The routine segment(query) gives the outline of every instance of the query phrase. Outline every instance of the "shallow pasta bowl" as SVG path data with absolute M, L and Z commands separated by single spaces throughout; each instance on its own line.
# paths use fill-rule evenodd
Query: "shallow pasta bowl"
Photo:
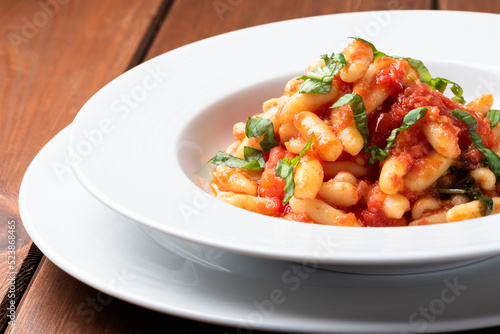
M 55 166 L 56 170 L 63 174 L 71 166 L 82 185 L 99 200 L 124 216 L 155 230 L 193 243 L 248 255 L 326 265 L 373 268 L 377 266 L 427 268 L 449 262 L 456 264 L 500 253 L 500 216 L 491 216 L 469 221 L 430 226 L 391 228 L 360 228 L 325 226 L 286 221 L 249 212 L 219 201 L 203 190 L 197 180 L 206 176 L 205 164 L 215 153 L 232 142 L 232 125 L 251 115 L 261 112 L 262 102 L 270 98 L 281 96 L 286 80 L 301 74 L 304 68 L 325 53 L 340 52 L 349 42 L 346 36 L 361 35 L 386 53 L 422 59 L 434 76 L 441 76 L 462 84 L 467 99 L 482 93 L 496 94 L 494 84 L 499 82 L 500 74 L 496 56 L 500 51 L 500 37 L 487 34 L 497 28 L 500 16 L 488 14 L 435 11 L 389 11 L 343 14 L 308 18 L 281 22 L 242 30 L 207 39 L 169 52 L 144 63 L 113 80 L 88 101 L 74 120 L 68 139 L 68 166 Z M 443 26 L 454 32 L 444 40 L 434 34 Z M 481 54 L 479 59 L 464 51 L 464 46 Z M 407 22 L 429 22 L 408 27 Z

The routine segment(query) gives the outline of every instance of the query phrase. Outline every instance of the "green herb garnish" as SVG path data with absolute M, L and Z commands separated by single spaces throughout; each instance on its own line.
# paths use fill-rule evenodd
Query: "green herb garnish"
M 254 170 L 263 169 L 265 165 L 265 160 L 262 151 L 255 149 L 251 147 L 245 146 L 244 149 L 244 158 L 246 159 L 241 159 L 220 151 L 210 160 L 207 162 L 217 165 L 223 165 L 232 168 L 252 169 Z
M 272 148 L 279 144 L 277 141 L 275 136 L 273 124 L 271 120 L 263 118 L 254 118 L 248 117 L 245 129 L 245 133 L 248 138 L 258 138 L 264 135 L 264 137 L 260 143 L 260 145 L 264 152 L 268 152 Z
M 305 147 L 301 150 L 300 154 L 292 159 L 287 158 L 283 158 L 279 160 L 276 166 L 275 171 L 275 175 L 285 180 L 285 185 L 284 189 L 285 191 L 285 195 L 282 204 L 286 205 L 293 195 L 294 193 L 295 183 L 293 179 L 294 169 L 298 164 L 301 158 L 311 146 L 312 142 L 312 138 L 313 134 L 311 136 Z
M 345 94 L 334 103 L 330 108 L 336 108 L 349 103 L 351 109 L 353 112 L 354 119 L 357 129 L 363 137 L 364 147 L 366 148 L 369 142 L 368 119 L 366 113 L 366 109 L 363 100 L 361 96 L 357 94 Z
M 496 126 L 500 120 L 500 110 L 496 110 L 492 109 L 488 111 L 487 116 L 491 123 L 490 128 L 492 128 Z
M 299 90 L 299 93 L 315 93 L 326 94 L 331 91 L 331 84 L 335 75 L 340 71 L 340 69 L 346 65 L 346 61 L 344 55 L 341 53 L 336 54 L 332 53 L 333 54 L 329 57 L 326 55 L 322 55 L 321 58 L 325 61 L 326 65 L 323 67 L 318 67 L 312 71 L 310 71 L 305 75 L 298 78 L 300 80 L 305 80 L 302 84 Z
M 452 116 L 456 117 L 466 123 L 471 138 L 473 143 L 476 147 L 485 157 L 488 161 L 489 167 L 496 176 L 500 175 L 500 158 L 491 150 L 485 147 L 483 143 L 482 139 L 476 131 L 477 127 L 477 122 L 474 117 L 470 114 L 462 110 L 458 109 L 454 109 L 452 112 Z
M 382 151 L 378 146 L 372 145 L 366 148 L 365 152 L 371 154 L 366 165 L 371 165 L 379 161 L 383 161 L 388 157 L 390 148 L 392 147 L 396 138 L 397 134 L 403 130 L 407 129 L 414 124 L 423 117 L 424 117 L 428 109 L 425 107 L 414 109 L 408 112 L 403 119 L 402 124 L 399 128 L 393 129 L 390 135 L 387 140 L 387 145 Z
M 433 79 L 428 70 L 422 61 L 415 59 L 411 58 L 407 58 L 396 56 L 390 56 L 376 49 L 376 47 L 371 43 L 361 38 L 357 37 L 349 37 L 364 42 L 370 45 L 372 49 L 374 56 L 374 61 L 381 57 L 387 57 L 395 59 L 403 59 L 407 60 L 410 66 L 417 71 L 421 82 L 427 84 L 430 88 L 438 91 L 443 93 L 449 84 L 452 85 L 450 89 L 454 95 L 453 100 L 462 104 L 467 103 L 463 97 L 463 91 L 462 87 L 455 83 L 447 79 L 438 77 Z
M 478 186 L 475 180 L 472 176 L 468 175 L 468 172 L 462 169 L 458 169 L 460 170 L 459 174 L 454 174 L 458 176 L 463 176 L 463 178 L 457 182 L 450 188 L 436 188 L 438 193 L 446 195 L 458 195 L 458 194 L 466 196 L 469 200 L 475 200 L 483 196 L 483 195 Z M 453 169 L 451 169 L 451 165 L 450 170 L 453 174 Z
M 490 197 L 486 196 L 483 196 L 478 199 L 479 201 L 479 208 L 481 216 L 485 216 L 489 215 L 494 212 L 493 211 L 494 205 L 493 201 Z

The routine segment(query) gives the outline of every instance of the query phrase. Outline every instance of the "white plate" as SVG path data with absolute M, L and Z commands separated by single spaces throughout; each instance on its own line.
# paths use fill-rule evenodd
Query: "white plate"
M 415 275 L 375 276 L 335 273 L 298 265 L 294 263 L 245 256 L 209 248 L 196 248 L 201 256 L 209 260 L 209 264 L 188 260 L 169 251 L 154 241 L 165 243 L 165 236 L 149 237 L 153 232 L 145 232 L 143 227 L 120 216 L 89 195 L 68 169 L 63 149 L 69 129 L 65 129 L 43 148 L 25 173 L 20 192 L 20 210 L 24 226 L 34 242 L 49 259 L 66 272 L 85 283 L 110 295 L 147 308 L 183 317 L 236 327 L 228 333 L 249 332 L 247 328 L 289 332 L 328 333 L 377 333 L 436 332 L 485 327 L 500 324 L 500 290 L 497 285 L 500 278 L 500 258 L 493 258 L 456 269 Z
M 424 60 L 434 76 L 442 76 L 462 84 L 467 98 L 483 93 L 493 93 L 498 98 L 500 35 L 489 33 L 498 30 L 500 16 L 488 14 L 434 11 L 396 11 L 392 12 L 369 12 L 324 16 L 281 22 L 238 31 L 201 41 L 172 51 L 146 62 L 115 79 L 89 100 L 76 117 L 68 141 L 69 156 L 77 178 L 88 191 L 106 205 L 132 220 L 166 234 L 211 247 L 256 256 L 297 261 L 306 260 L 325 264 L 374 265 L 415 264 L 470 259 L 500 253 L 500 215 L 451 224 L 410 228 L 371 228 L 362 229 L 313 225 L 266 217 L 225 204 L 206 194 L 192 180 L 194 172 L 201 174 L 208 159 L 231 142 L 232 124 L 260 111 L 263 100 L 281 95 L 286 81 L 302 72 L 305 67 L 324 53 L 339 52 L 349 42 L 346 36 L 359 35 L 370 40 L 381 50 L 389 54 L 412 57 Z

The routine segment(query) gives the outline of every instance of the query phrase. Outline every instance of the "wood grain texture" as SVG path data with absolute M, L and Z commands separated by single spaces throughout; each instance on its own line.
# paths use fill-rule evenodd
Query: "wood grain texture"
M 18 326 L 7 328 L 10 333 L 160 333 L 168 332 L 237 334 L 237 329 L 201 323 L 150 311 L 107 296 L 70 277 L 45 258 L 40 265 L 22 302 L 18 315 Z M 147 59 L 175 48 L 210 36 L 254 25 L 307 16 L 364 10 L 407 9 L 420 9 L 431 8 L 433 1 L 429 0 L 417 1 L 398 1 L 392 2 L 384 0 L 328 1 L 275 0 L 271 1 L 257 0 L 213 0 L 208 1 L 192 0 L 175 0 L 150 50 L 146 55 Z M 51 134 L 38 134 L 38 141 L 32 140 L 38 147 L 30 150 L 28 155 L 37 151 L 40 146 L 68 121 L 73 116 L 59 116 L 58 122 L 62 126 L 53 128 Z M 131 44 L 125 49 L 115 45 L 126 42 L 125 34 L 119 34 L 111 51 L 127 50 L 125 58 L 129 57 L 132 65 L 138 53 Z M 88 79 L 93 87 L 86 92 L 97 90 L 101 85 L 86 77 L 78 80 L 75 89 L 86 88 Z M 110 74 L 103 68 L 100 73 L 107 78 L 119 75 L 121 66 L 127 66 L 127 61 L 123 61 L 120 66 L 111 66 L 113 70 Z M 486 329 L 479 331 L 471 331 L 462 333 L 497 333 L 496 329 Z M 88 45 L 93 43 L 93 37 L 82 41 L 82 47 L 92 48 Z M 31 128 L 40 131 L 35 119 L 31 114 Z M 98 66 L 101 61 L 94 58 L 88 66 Z M 77 99 L 73 103 L 65 102 L 75 108 Z M 105 5 L 113 0 L 101 1 Z M 59 31 L 54 30 L 52 34 L 59 35 Z M 74 115 L 77 110 L 71 110 L 70 114 Z M 255 334 L 262 333 L 254 330 Z M 61 63 L 68 62 L 68 58 Z M 74 77 L 80 78 L 81 74 Z
M 18 208 L 18 195 L 22 178 L 30 162 L 45 143 L 60 130 L 70 123 L 81 106 L 100 88 L 125 70 L 144 39 L 151 31 L 150 24 L 165 0 L 151 0 L 146 7 L 138 0 L 99 1 L 95 0 L 23 0 L 0 2 L 0 116 L 1 129 L 0 136 L 0 268 L 7 269 L 8 231 L 7 222 L 15 219 L 16 255 L 15 271 L 20 271 L 21 266 L 28 260 L 16 278 L 16 299 L 26 286 L 40 257 L 35 250 L 29 253 L 32 243 L 21 223 Z M 0 295 L 5 303 L 5 296 L 9 283 L 6 270 L 0 270 Z M 5 323 L 5 309 L 1 308 L 0 329 Z
M 438 0 L 438 9 L 443 10 L 452 10 L 471 11 L 493 13 L 500 13 L 500 0 L 482 0 L 478 1 L 462 0 Z
M 48 260 L 44 258 L 30 288 L 29 297 L 25 300 L 16 325 L 8 328 L 7 333 L 66 333 L 70 334 L 87 333 L 118 333 L 122 334 L 149 333 L 164 333 L 170 331 L 178 333 L 203 333 L 207 332 L 222 333 L 230 328 L 207 324 L 171 316 L 145 309 L 125 302 L 102 293 L 70 277 Z M 51 281 L 49 285 L 47 281 L 48 277 Z M 31 304 L 34 300 L 37 304 Z
M 33 40 L 34 46 L 23 52 L 35 51 L 39 58 L 49 62 L 51 69 L 62 72 L 59 76 L 63 78 L 71 77 L 69 89 L 70 98 L 64 97 L 56 110 L 45 108 L 35 113 L 33 104 L 25 106 L 32 112 L 27 117 L 32 122 L 41 117 L 42 124 L 52 121 L 48 130 L 40 131 L 38 123 L 29 125 L 37 131 L 38 140 L 30 139 L 34 146 L 26 153 L 25 164 L 55 132 L 71 121 L 81 104 L 105 82 L 116 76 L 127 67 L 127 57 L 132 65 L 140 57 L 139 38 L 128 38 L 131 32 L 97 25 L 99 21 L 113 22 L 115 18 L 89 17 L 88 12 L 94 6 L 81 3 L 73 3 L 75 7 L 59 13 L 61 21 L 76 20 L 72 25 L 86 31 L 83 36 L 75 37 L 83 50 L 81 55 L 76 54 L 69 37 L 63 33 L 62 23 L 54 22 L 46 29 L 43 41 Z M 131 332 L 154 332 L 159 322 L 168 324 L 170 328 L 177 325 L 191 330 L 203 325 L 203 331 L 214 330 L 213 326 L 184 320 L 152 312 L 121 302 L 114 301 L 105 307 L 102 313 L 95 311 L 95 318 L 90 317 L 92 308 L 82 303 L 97 297 L 99 293 L 65 274 L 48 261 L 44 261 L 23 300 L 18 315 L 18 326 L 8 328 L 13 333 L 35 332 L 37 328 L 49 328 L 57 332 Z M 275 1 L 251 0 L 235 1 L 219 0 L 211 1 L 184 0 L 175 1 L 146 58 L 150 58 L 179 46 L 204 38 L 226 32 L 259 24 L 307 16 L 364 10 L 410 9 L 430 8 L 431 0 L 401 0 L 387 1 L 383 0 L 331 1 Z M 33 90 L 41 90 L 45 87 L 52 100 L 60 93 L 60 82 L 54 83 L 48 72 L 36 68 L 43 73 L 43 81 L 35 83 L 32 77 L 29 82 Z M 43 42 L 50 41 L 55 38 L 59 40 L 52 41 L 51 48 L 60 44 L 69 44 L 63 47 L 71 50 L 70 54 L 62 53 L 52 54 L 41 48 Z M 112 15 L 125 15 L 128 26 L 138 28 L 130 21 L 138 7 L 132 3 L 124 7 L 131 12 L 120 12 Z M 110 53 L 103 60 L 84 50 L 105 50 Z M 114 52 L 127 50 L 113 65 L 108 60 L 118 56 Z M 27 8 L 12 9 L 13 16 L 29 12 Z M 13 108 L 29 102 L 22 98 Z M 103 0 L 104 10 L 112 2 Z M 154 12 L 154 5 L 148 3 L 149 12 Z M 217 332 L 224 333 L 224 327 L 215 327 Z M 114 41 L 105 41 L 114 33 Z M 150 22 L 143 22 L 143 27 L 151 26 Z M 76 69 L 83 68 L 87 70 L 74 73 Z M 124 313 L 137 316 L 123 317 Z M 23 170 L 25 166 L 19 166 L 17 170 Z M 104 37 L 98 30 L 104 30 Z M 104 52 L 99 52 L 98 56 L 102 57 Z M 90 26 L 90 22 L 94 22 L 95 26 Z M 43 309 L 38 305 L 47 305 Z M 38 100 L 45 100 L 39 95 Z M 73 29 L 72 34 L 78 33 Z M 15 193 L 12 198 L 17 199 Z
M 215 0 L 209 1 L 183 0 L 174 2 L 168 18 L 162 27 L 148 55 L 148 59 L 173 49 L 205 38 L 235 30 L 272 22 L 311 16 L 350 12 L 376 10 L 431 9 L 432 0 L 378 0 L 330 1 L 305 1 L 289 0 L 284 6 L 282 1 L 254 0 Z

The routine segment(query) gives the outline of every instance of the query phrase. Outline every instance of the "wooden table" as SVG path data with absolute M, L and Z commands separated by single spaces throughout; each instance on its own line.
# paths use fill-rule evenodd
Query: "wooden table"
M 112 298 L 104 298 L 96 290 L 83 284 L 59 269 L 38 250 L 23 228 L 18 209 L 18 192 L 24 172 L 37 153 L 53 136 L 70 123 L 82 105 L 105 84 L 125 71 L 148 59 L 183 45 L 218 34 L 255 25 L 294 18 L 325 14 L 372 10 L 407 9 L 464 10 L 500 13 L 500 1 L 436 0 L 355 0 L 351 1 L 251 0 L 23 0 L 13 1 L 3 0 L 0 4 L 0 122 L 2 126 L 0 145 L 0 218 L 3 223 L 0 232 L 0 294 L 3 298 L 0 310 L 0 330 L 12 333 L 144 333 L 162 332 L 204 333 L 210 331 L 218 333 L 237 333 L 236 329 L 207 324 L 158 313 Z M 16 326 L 7 324 L 8 286 L 8 221 L 16 221 L 16 305 Z M 497 333 L 498 329 L 485 329 L 474 333 Z

